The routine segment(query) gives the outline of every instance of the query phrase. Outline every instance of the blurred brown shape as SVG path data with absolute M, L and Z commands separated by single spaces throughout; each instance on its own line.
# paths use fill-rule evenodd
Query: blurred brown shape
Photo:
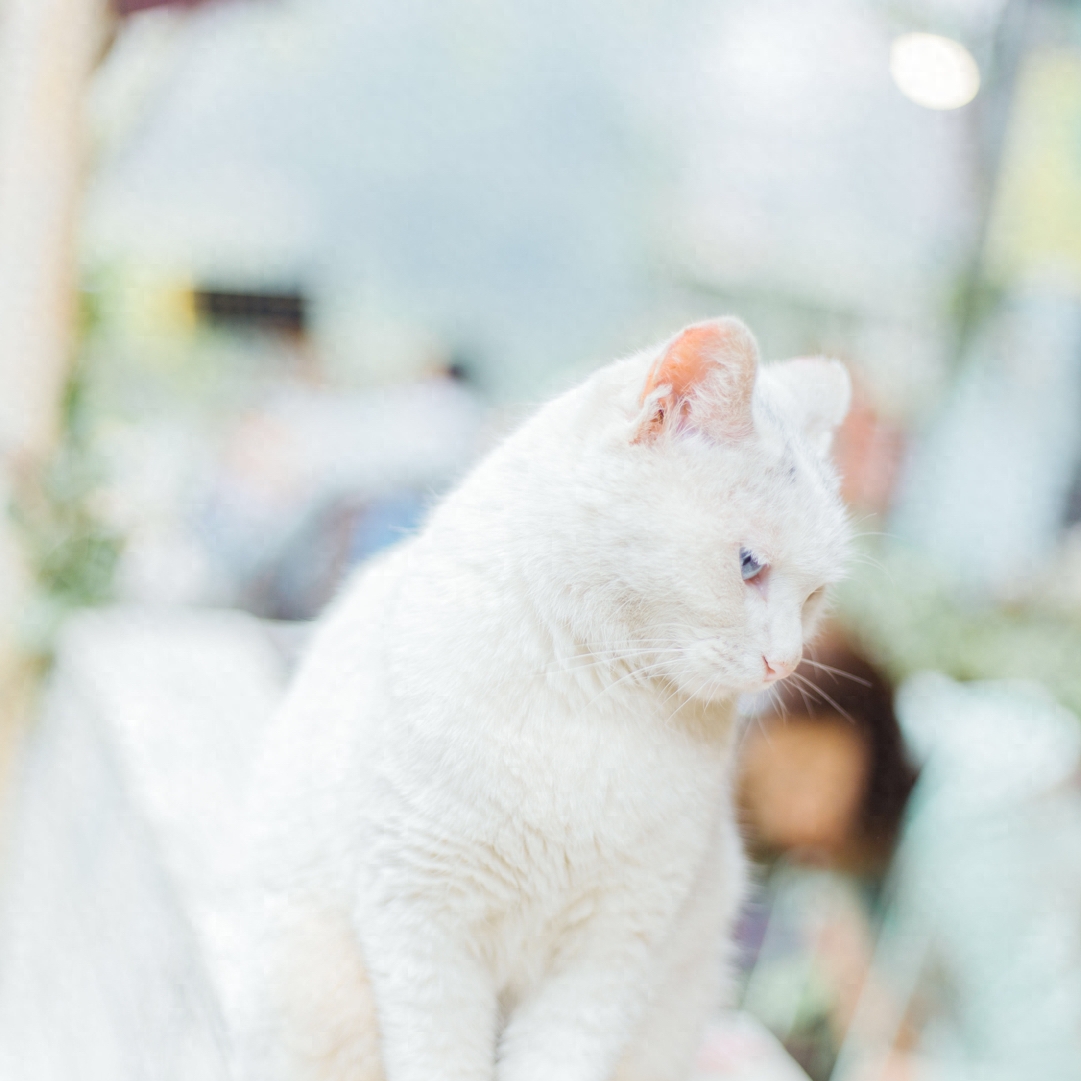
M 881 514 L 888 510 L 905 447 L 905 436 L 901 429 L 880 415 L 857 380 L 854 386 L 853 402 L 849 412 L 835 439 L 834 454 L 842 479 L 842 494 L 847 503 Z
M 839 714 L 836 720 L 812 720 L 796 715 L 749 735 L 743 766 L 744 802 L 757 842 L 772 849 L 831 852 L 840 850 L 851 835 L 866 785 L 868 752 L 863 739 Z
M 776 686 L 766 713 L 752 721 L 744 745 L 740 796 L 753 846 L 766 853 L 790 852 L 813 862 L 871 870 L 880 869 L 889 859 L 902 815 L 917 774 L 906 758 L 900 729 L 892 707 L 892 689 L 882 674 L 840 637 L 826 638 L 800 666 L 796 674 Z

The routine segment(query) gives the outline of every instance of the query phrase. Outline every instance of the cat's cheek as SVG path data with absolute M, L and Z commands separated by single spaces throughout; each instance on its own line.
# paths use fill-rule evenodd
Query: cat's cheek
M 815 635 L 827 610 L 827 603 L 824 596 L 820 594 L 811 598 L 805 603 L 801 616 L 804 642 L 809 642 Z
M 712 685 L 718 689 L 712 698 L 730 696 L 734 693 L 743 693 L 757 691 L 764 685 L 765 670 L 758 636 L 752 636 L 750 640 L 745 639 L 732 647 L 714 667 L 714 677 Z
M 673 673 L 675 681 L 683 692 L 690 697 L 706 701 L 727 697 L 743 683 L 742 651 L 731 648 L 719 640 L 698 643 L 685 652 L 677 671 Z

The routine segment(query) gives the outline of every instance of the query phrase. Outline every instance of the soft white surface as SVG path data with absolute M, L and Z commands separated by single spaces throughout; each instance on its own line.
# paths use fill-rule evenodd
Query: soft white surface
M 221 841 L 232 818 L 249 755 L 281 692 L 280 667 L 269 639 L 256 621 L 234 613 L 114 612 L 79 616 L 68 628 L 38 725 L 29 739 L 21 765 L 15 827 L 3 882 L 3 921 L 0 936 L 0 1077 L 14 1081 L 165 1079 L 212 1081 L 225 1077 L 225 1037 L 214 988 L 219 955 L 206 943 L 215 928 L 211 917 L 229 870 Z

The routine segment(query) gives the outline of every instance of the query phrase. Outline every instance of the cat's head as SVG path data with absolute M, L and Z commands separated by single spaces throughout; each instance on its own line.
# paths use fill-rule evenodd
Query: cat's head
M 804 358 L 761 366 L 754 337 L 740 320 L 724 318 L 692 325 L 651 354 L 612 366 L 601 381 L 618 403 L 602 439 L 610 479 L 623 487 L 625 498 L 607 514 L 611 611 L 621 639 L 684 693 L 707 699 L 758 689 L 794 671 L 821 612 L 827 588 L 842 576 L 851 532 L 828 451 L 834 431 L 848 410 L 851 382 L 839 361 Z

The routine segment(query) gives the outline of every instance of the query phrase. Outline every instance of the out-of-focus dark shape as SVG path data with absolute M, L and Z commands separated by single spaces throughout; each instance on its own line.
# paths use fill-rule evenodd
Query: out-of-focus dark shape
M 267 330 L 300 334 L 309 328 L 309 305 L 304 295 L 298 292 L 242 292 L 204 287 L 195 289 L 193 299 L 197 314 L 212 323 L 254 330 Z
M 751 842 L 776 855 L 786 853 L 835 866 L 854 866 L 861 871 L 880 870 L 887 863 L 915 778 L 893 709 L 893 690 L 884 676 L 852 647 L 835 635 L 813 649 L 792 678 L 781 683 L 749 726 L 745 737 L 742 800 L 747 810 Z

